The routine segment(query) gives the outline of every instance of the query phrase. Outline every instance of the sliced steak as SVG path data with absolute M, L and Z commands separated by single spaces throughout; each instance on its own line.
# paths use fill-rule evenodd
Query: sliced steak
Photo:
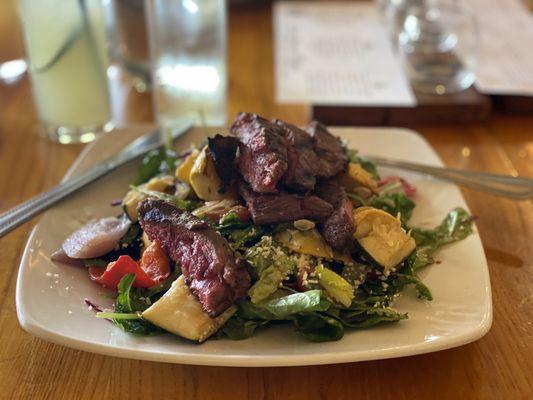
M 331 247 L 337 250 L 342 250 L 349 244 L 352 239 L 353 234 L 355 230 L 355 226 L 353 214 L 353 207 L 344 190 L 335 179 L 331 179 L 319 183 L 314 193 L 322 199 L 332 205 L 334 211 L 324 222 L 319 225 L 319 230 L 326 241 Z
M 204 221 L 161 200 L 148 199 L 141 202 L 138 207 L 139 221 L 150 240 L 155 240 L 159 243 L 170 258 L 179 264 L 184 275 L 187 283 L 202 305 L 203 309 L 212 317 L 216 317 L 226 310 L 237 299 L 246 295 L 251 281 L 245 264 L 236 262 L 233 254 L 226 240 Z
M 334 176 L 345 169 L 348 161 L 346 156 L 342 148 L 341 142 L 339 138 L 332 135 L 323 124 L 317 121 L 313 121 L 304 129 L 313 139 L 315 153 L 318 157 L 319 161 L 319 167 L 317 171 L 317 178 L 329 178 Z
M 208 149 L 215 166 L 217 173 L 224 183 L 228 183 L 232 182 L 239 176 L 236 162 L 237 150 L 239 146 L 239 141 L 237 138 L 230 136 L 224 136 L 217 134 L 212 138 L 208 138 Z
M 287 222 L 305 218 L 323 222 L 332 212 L 333 208 L 330 204 L 316 196 L 301 196 L 294 194 L 283 193 L 275 194 L 262 194 L 253 192 L 246 184 L 241 183 L 239 190 L 245 201 L 254 223 L 259 225 L 264 224 Z
M 292 125 L 280 120 L 273 121 L 282 129 L 285 136 L 287 147 L 287 157 L 288 167 L 282 179 L 282 183 L 286 188 L 303 193 L 310 191 L 314 188 L 316 181 L 315 175 L 318 173 L 319 160 L 313 148 L 313 139 L 304 131 Z
M 278 183 L 287 170 L 288 166 L 287 159 L 287 148 L 283 130 L 275 124 L 255 114 L 244 113 L 240 113 L 235 120 L 230 130 L 232 134 L 240 140 L 239 149 L 238 164 L 241 174 L 255 192 L 264 193 L 276 193 Z

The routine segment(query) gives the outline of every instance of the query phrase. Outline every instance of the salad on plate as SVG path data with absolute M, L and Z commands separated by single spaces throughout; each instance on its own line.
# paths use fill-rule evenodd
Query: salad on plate
M 349 149 L 316 120 L 302 129 L 280 120 L 268 120 L 255 114 L 240 113 L 231 127 L 229 136 L 217 134 L 198 147 L 178 155 L 168 147 L 145 155 L 135 180 L 121 201 L 119 214 L 91 221 L 70 235 L 52 256 L 52 260 L 85 268 L 90 279 L 110 291 L 116 300 L 112 310 L 101 310 L 93 299 L 86 300 L 100 318 L 105 318 L 131 334 L 152 335 L 167 332 L 200 343 L 209 338 L 245 339 L 275 324 L 291 324 L 296 333 L 314 342 L 340 340 L 349 329 L 366 329 L 378 324 L 401 322 L 409 316 L 393 308 L 394 301 L 407 286 L 413 285 L 422 301 L 432 301 L 432 294 L 417 275 L 419 270 L 435 262 L 435 254 L 442 246 L 466 238 L 473 230 L 471 216 L 461 208 L 453 209 L 435 229 L 420 229 L 409 224 L 416 200 L 416 187 L 398 176 L 380 177 L 374 164 L 361 158 L 355 149 Z

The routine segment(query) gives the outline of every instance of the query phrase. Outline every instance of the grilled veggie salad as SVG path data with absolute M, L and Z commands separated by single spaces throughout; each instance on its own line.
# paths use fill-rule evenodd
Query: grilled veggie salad
M 303 129 L 279 120 L 267 120 L 255 114 L 240 113 L 231 127 L 229 136 L 215 135 L 200 147 L 177 156 L 170 148 L 150 152 L 143 160 L 137 177 L 122 200 L 120 215 L 90 222 L 67 238 L 52 258 L 56 261 L 85 267 L 91 280 L 113 292 L 117 299 L 113 310 L 98 310 L 97 317 L 108 319 L 126 331 L 137 335 L 149 335 L 167 332 L 200 343 L 211 337 L 224 337 L 236 340 L 245 339 L 274 324 L 289 324 L 299 334 L 314 342 L 340 340 L 346 329 L 365 329 L 378 324 L 399 322 L 408 316 L 393 309 L 393 302 L 406 286 L 413 284 L 422 300 L 432 300 L 431 292 L 417 276 L 418 270 L 433 263 L 435 254 L 441 246 L 463 239 L 472 232 L 472 219 L 465 210 L 458 208 L 451 211 L 438 227 L 428 230 L 410 226 L 409 220 L 415 205 L 416 189 L 400 177 L 381 177 L 373 164 L 360 158 L 355 150 L 347 148 L 320 123 L 313 122 Z

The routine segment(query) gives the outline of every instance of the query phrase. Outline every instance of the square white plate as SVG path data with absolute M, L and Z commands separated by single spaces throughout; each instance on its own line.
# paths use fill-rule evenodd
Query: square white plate
M 85 297 L 102 307 L 111 307 L 113 299 L 98 286 L 90 281 L 85 270 L 51 262 L 49 256 L 71 232 L 91 218 L 116 215 L 119 211 L 109 205 L 110 201 L 123 196 L 137 169 L 135 161 L 91 185 L 47 212 L 36 226 L 29 239 L 22 259 L 18 278 L 16 299 L 18 318 L 23 328 L 31 334 L 46 340 L 85 351 L 130 358 L 178 363 L 229 366 L 284 366 L 338 363 L 398 357 L 436 351 L 469 343 L 481 337 L 489 330 L 492 320 L 492 307 L 489 274 L 480 238 L 476 233 L 461 242 L 448 246 L 437 255 L 440 262 L 421 271 L 421 277 L 433 292 L 434 300 L 430 302 L 420 301 L 410 289 L 403 293 L 396 303 L 398 310 L 409 313 L 409 319 L 396 324 L 379 326 L 368 330 L 348 330 L 340 341 L 317 344 L 307 341 L 287 327 L 279 326 L 261 330 L 252 338 L 245 341 L 211 340 L 199 346 L 169 334 L 152 337 L 138 337 L 125 333 L 107 321 L 96 318 L 84 302 Z M 402 129 L 368 128 L 343 128 L 333 130 L 362 153 L 386 156 L 439 166 L 443 163 L 426 141 L 414 132 Z M 417 205 L 411 223 L 429 228 L 438 224 L 449 210 L 457 206 L 467 207 L 458 187 L 419 175 L 400 173 L 418 186 Z M 85 149 L 66 177 L 73 175 L 115 152 L 140 132 L 136 130 L 117 132 L 102 138 Z M 185 149 L 193 142 L 200 143 L 204 139 L 201 130 L 190 132 L 179 140 L 178 148 Z M 382 169 L 382 176 L 392 172 Z

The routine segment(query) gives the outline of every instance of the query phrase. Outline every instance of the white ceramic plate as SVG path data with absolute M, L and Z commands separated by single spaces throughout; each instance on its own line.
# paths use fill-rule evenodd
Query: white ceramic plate
M 481 337 L 489 330 L 492 320 L 492 305 L 488 269 L 479 236 L 475 234 L 460 242 L 449 246 L 437 254 L 441 263 L 427 268 L 420 273 L 422 278 L 432 291 L 435 300 L 428 302 L 418 300 L 412 291 L 405 291 L 395 304 L 400 311 L 409 312 L 409 319 L 396 324 L 380 326 L 367 330 L 347 330 L 341 341 L 316 344 L 305 340 L 292 331 L 292 327 L 279 326 L 259 331 L 253 338 L 244 341 L 212 340 L 199 346 L 169 334 L 152 337 L 136 337 L 125 333 L 107 321 L 96 318 L 83 301 L 86 297 L 102 307 L 110 307 L 113 301 L 100 287 L 92 283 L 84 270 L 50 262 L 49 256 L 70 233 L 91 217 L 115 215 L 119 211 L 109 205 L 110 201 L 122 197 L 135 173 L 137 163 L 131 163 L 78 193 L 45 214 L 30 236 L 21 262 L 17 287 L 17 312 L 20 323 L 27 332 L 46 340 L 85 351 L 130 358 L 178 363 L 229 366 L 284 366 L 338 363 L 406 356 L 442 350 L 471 342 Z M 345 128 L 333 130 L 362 153 L 387 156 L 440 166 L 442 162 L 424 139 L 412 131 L 397 129 Z M 412 223 L 428 227 L 438 224 L 449 210 L 457 206 L 467 207 L 458 187 L 421 176 L 400 173 L 418 186 L 419 192 Z M 70 176 L 118 150 L 133 137 L 139 134 L 139 130 L 118 132 L 104 137 L 86 148 L 66 176 Z M 199 143 L 203 140 L 201 131 L 192 131 L 178 142 L 180 148 L 187 148 L 192 141 Z M 384 175 L 392 171 L 381 170 Z

